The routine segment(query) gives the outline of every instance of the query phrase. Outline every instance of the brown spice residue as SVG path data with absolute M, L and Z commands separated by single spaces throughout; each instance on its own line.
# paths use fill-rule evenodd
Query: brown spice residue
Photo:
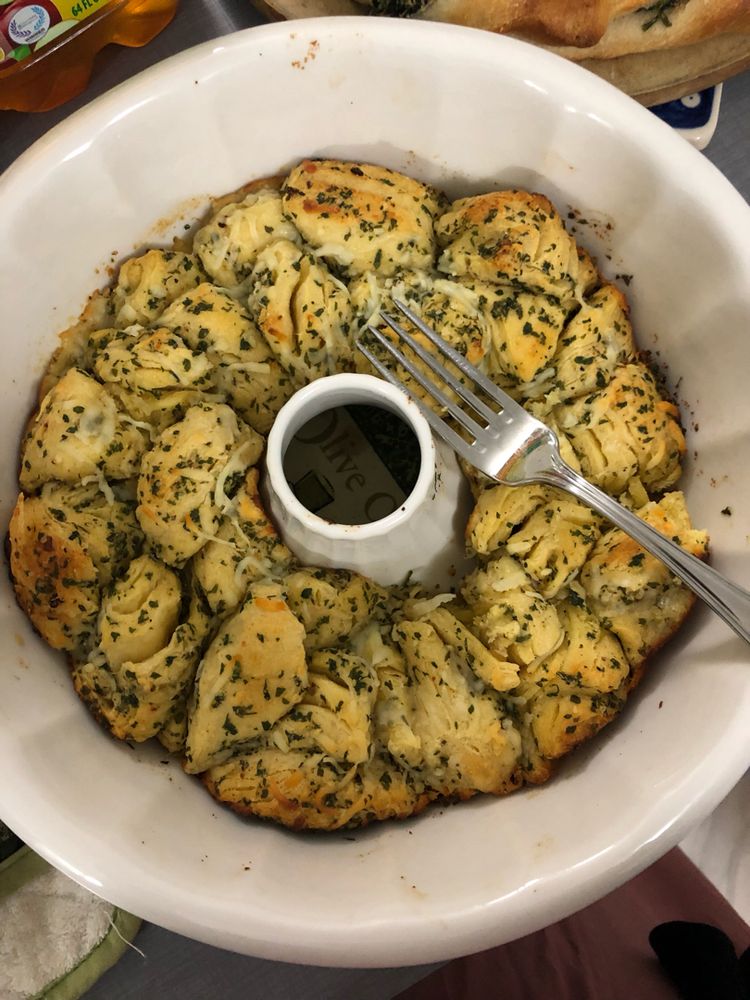
M 303 60 L 293 60 L 291 64 L 293 68 L 304 70 L 307 64 L 315 59 L 320 46 L 320 44 L 315 38 L 309 43 L 307 52 Z
M 202 209 L 204 209 L 206 200 L 204 196 L 195 196 L 185 200 L 170 213 L 157 220 L 150 228 L 147 234 L 147 239 L 162 240 L 167 237 L 176 226 L 186 217 L 195 218 Z
M 578 209 L 573 206 L 568 207 L 566 227 L 572 235 L 578 234 L 583 227 L 587 228 L 597 236 L 603 243 L 608 244 L 615 227 L 614 220 L 607 214 L 595 211 L 591 211 L 585 215 Z

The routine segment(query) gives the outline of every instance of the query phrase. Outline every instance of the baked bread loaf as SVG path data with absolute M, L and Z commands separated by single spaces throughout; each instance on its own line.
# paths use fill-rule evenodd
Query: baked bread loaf
M 574 60 L 609 59 L 631 54 L 685 46 L 725 33 L 750 30 L 750 4 L 745 0 L 658 0 L 649 4 L 643 0 L 355 0 L 378 14 L 399 17 L 416 17 L 448 22 L 510 34 L 545 44 L 566 57 Z
M 638 354 L 624 298 L 568 233 L 558 212 L 543 195 L 510 189 L 454 201 L 412 178 L 373 164 L 307 160 L 279 184 L 255 185 L 219 202 L 186 251 L 153 249 L 123 264 L 111 289 L 94 295 L 78 323 L 66 332 L 42 380 L 39 404 L 21 444 L 20 492 L 10 524 L 10 564 L 19 603 L 46 642 L 67 654 L 74 688 L 106 729 L 119 740 L 159 739 L 214 796 L 237 811 L 298 828 L 328 829 L 414 815 L 435 799 L 466 799 L 480 792 L 499 795 L 548 778 L 558 760 L 618 715 L 651 654 L 673 634 L 690 610 L 694 597 L 657 561 L 579 502 L 549 487 L 504 487 L 466 469 L 476 501 L 465 534 L 477 566 L 450 594 L 428 597 L 416 587 L 384 588 L 354 572 L 303 566 L 278 536 L 258 493 L 264 438 L 281 406 L 297 388 L 330 372 L 369 368 L 352 346 L 358 331 L 396 298 L 403 299 L 483 371 L 557 430 L 565 459 L 656 527 L 702 557 L 707 536 L 693 528 L 677 484 L 685 444 L 677 413 Z M 577 4 L 582 39 L 588 30 L 608 4 Z M 539 3 L 534 24 L 552 30 Z

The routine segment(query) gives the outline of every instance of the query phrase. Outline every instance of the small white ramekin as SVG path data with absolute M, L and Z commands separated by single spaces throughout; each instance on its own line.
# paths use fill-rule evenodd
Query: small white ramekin
M 301 389 L 280 409 L 268 438 L 263 492 L 270 512 L 286 544 L 305 564 L 354 570 L 384 585 L 397 584 L 410 578 L 440 589 L 448 589 L 461 567 L 463 551 L 456 541 L 456 511 L 466 507 L 468 488 L 453 455 L 436 446 L 428 423 L 408 395 L 386 382 L 371 375 L 344 373 L 322 378 Z M 284 474 L 283 462 L 286 450 L 296 433 L 313 418 L 330 409 L 353 404 L 378 406 L 400 416 L 410 426 L 417 439 L 421 454 L 419 474 L 412 492 L 396 510 L 379 520 L 362 524 L 334 523 L 309 511 L 295 496 Z

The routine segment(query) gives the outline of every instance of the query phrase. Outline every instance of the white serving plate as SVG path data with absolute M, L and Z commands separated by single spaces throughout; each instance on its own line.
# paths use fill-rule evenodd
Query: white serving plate
M 750 209 L 718 172 L 665 125 L 601 80 L 551 55 L 506 38 L 438 24 L 331 18 L 248 30 L 177 56 L 100 99 L 35 144 L 0 180 L 0 298 L 3 333 L 3 389 L 0 399 L 3 524 L 15 500 L 18 441 L 44 360 L 92 288 L 104 284 L 111 253 L 167 239 L 165 217 L 179 227 L 206 203 L 206 195 L 230 190 L 251 178 L 283 171 L 304 155 L 331 155 L 381 162 L 463 194 L 513 184 L 543 191 L 565 212 L 570 205 L 588 220 L 577 232 L 608 274 L 631 273 L 634 322 L 641 344 L 659 352 L 688 407 L 690 461 L 684 483 L 695 520 L 712 532 L 714 565 L 741 583 L 750 584 L 750 552 L 743 498 L 750 496 L 750 415 L 747 390 L 750 299 Z M 4 646 L 0 679 L 0 816 L 41 855 L 94 892 L 167 928 L 241 952 L 297 962 L 354 966 L 420 963 L 480 950 L 541 928 L 601 896 L 657 859 L 715 807 L 750 764 L 750 672 L 746 647 L 702 608 L 657 662 L 620 720 L 563 766 L 550 785 L 498 800 L 481 798 L 459 807 L 433 808 L 421 819 L 342 835 L 306 836 L 238 819 L 218 806 L 157 747 L 132 748 L 105 738 L 73 693 L 61 659 L 35 637 L 17 608 L 4 573 L 0 609 Z

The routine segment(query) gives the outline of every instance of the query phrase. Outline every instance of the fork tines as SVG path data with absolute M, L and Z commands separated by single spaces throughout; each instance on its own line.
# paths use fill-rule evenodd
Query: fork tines
M 486 435 L 488 426 L 506 422 L 516 410 L 525 411 L 509 397 L 402 302 L 394 299 L 394 305 L 464 376 L 470 380 L 501 408 L 500 414 L 494 410 L 445 367 L 437 355 L 426 349 L 391 316 L 381 311 L 380 318 L 440 380 L 441 386 L 431 380 L 390 340 L 374 326 L 368 324 L 367 331 L 388 353 L 468 434 L 477 444 Z M 437 414 L 412 393 L 409 393 L 435 430 L 448 440 L 455 449 L 461 451 L 466 447 L 467 441 L 451 430 Z M 394 372 L 373 355 L 360 339 L 356 345 L 384 378 L 402 389 L 406 388 Z M 481 424 L 447 395 L 442 384 L 459 397 L 483 420 Z

